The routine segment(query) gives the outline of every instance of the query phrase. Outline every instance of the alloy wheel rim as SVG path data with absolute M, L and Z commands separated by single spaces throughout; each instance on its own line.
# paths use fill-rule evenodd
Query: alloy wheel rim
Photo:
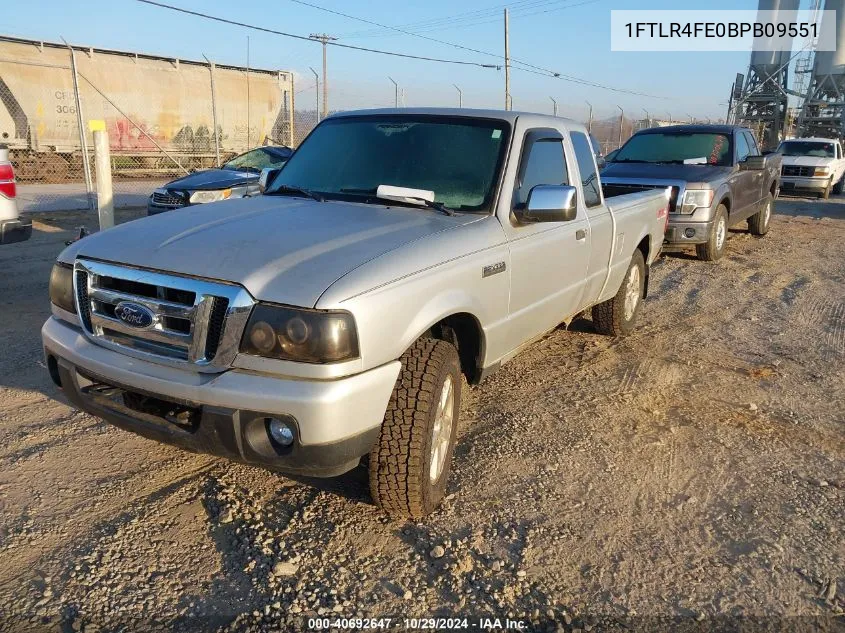
M 441 389 L 434 421 L 432 429 L 430 469 L 429 475 L 431 483 L 435 483 L 440 477 L 444 469 L 451 438 L 454 414 L 454 391 L 453 380 L 451 374 L 446 377 Z
M 624 307 L 624 311 L 626 322 L 632 319 L 640 298 L 640 272 L 639 267 L 633 267 L 630 272 L 626 288 Z
M 726 232 L 726 227 L 724 218 L 721 218 L 717 227 L 716 238 L 716 243 L 717 249 L 721 249 L 724 244 L 725 240 Z
M 763 226 L 767 225 L 769 221 L 771 213 L 771 202 L 768 202 L 765 209 L 764 213 L 763 222 Z

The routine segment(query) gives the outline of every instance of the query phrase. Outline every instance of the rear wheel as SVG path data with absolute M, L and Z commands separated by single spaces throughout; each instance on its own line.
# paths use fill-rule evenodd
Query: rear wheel
M 728 233 L 728 217 L 727 208 L 722 204 L 717 208 L 716 215 L 706 243 L 696 245 L 696 252 L 699 259 L 705 261 L 717 261 L 723 256 Z
M 592 310 L 592 315 L 594 326 L 599 333 L 615 336 L 625 335 L 633 331 L 642 303 L 645 286 L 645 262 L 641 251 L 637 249 L 634 253 L 625 276 L 617 293 L 613 298 L 594 306 Z
M 406 518 L 422 518 L 436 509 L 444 497 L 457 430 L 460 409 L 461 377 L 458 353 L 453 345 L 445 341 L 433 339 L 419 339 L 401 358 L 402 368 L 389 402 L 378 441 L 369 456 L 369 474 L 371 494 L 376 505 L 391 516 Z
M 770 221 L 773 207 L 773 199 L 770 193 L 767 197 L 764 203 L 764 207 L 756 214 L 749 218 L 748 222 L 749 230 L 752 235 L 761 236 L 765 235 L 769 230 Z

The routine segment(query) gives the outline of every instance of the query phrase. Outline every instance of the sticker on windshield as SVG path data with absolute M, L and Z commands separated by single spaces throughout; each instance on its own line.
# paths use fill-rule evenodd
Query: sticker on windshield
M 491 138 L 494 139 L 499 139 L 501 136 L 502 130 L 498 129 L 494 129 L 496 130 L 493 130 Z

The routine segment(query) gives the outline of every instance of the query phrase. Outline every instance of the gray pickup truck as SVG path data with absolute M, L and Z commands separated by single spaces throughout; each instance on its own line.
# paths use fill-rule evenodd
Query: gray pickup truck
M 130 222 L 80 240 L 60 253 L 49 283 L 53 314 L 41 330 L 49 374 L 75 406 L 148 438 L 288 473 L 333 477 L 354 468 L 366 454 L 375 504 L 391 515 L 421 517 L 435 509 L 444 495 L 458 423 L 463 379 L 476 384 L 543 334 L 590 308 L 597 331 L 614 336 L 632 329 L 647 292 L 649 268 L 661 249 L 668 211 L 668 191 L 651 191 L 605 199 L 585 127 L 562 118 L 497 111 L 405 109 L 365 111 L 332 116 L 318 125 L 282 169 L 262 174 L 263 196 L 208 204 Z
M 601 173 L 606 193 L 621 194 L 657 187 L 671 187 L 672 193 L 669 220 L 666 236 L 666 247 L 695 246 L 699 260 L 714 261 L 723 257 L 729 227 L 745 222 L 753 235 L 762 236 L 768 232 L 774 201 L 778 195 L 781 164 L 781 155 L 776 153 L 762 155 L 750 130 L 741 127 L 721 125 L 682 125 L 647 129 L 637 132 L 616 152 Z

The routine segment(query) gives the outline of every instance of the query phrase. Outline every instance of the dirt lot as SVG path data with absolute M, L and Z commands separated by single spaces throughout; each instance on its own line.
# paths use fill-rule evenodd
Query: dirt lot
M 82 220 L 77 214 L 41 215 L 31 243 L 0 248 L 2 349 L 0 366 L 0 630 L 102 631 L 123 630 L 303 630 L 306 615 L 392 617 L 394 630 L 405 628 L 404 617 L 470 615 L 469 630 L 478 630 L 479 617 L 522 619 L 531 630 L 572 631 L 636 630 L 845 631 L 845 220 L 845 201 L 779 200 L 771 234 L 761 240 L 733 231 L 726 260 L 712 266 L 675 254 L 656 264 L 640 329 L 626 340 L 596 336 L 587 320 L 554 332 L 465 396 L 464 424 L 447 504 L 429 520 L 415 524 L 386 520 L 370 505 L 363 473 L 315 485 L 155 444 L 68 408 L 50 381 L 41 358 L 39 329 L 48 312 L 47 283 L 52 260 Z

